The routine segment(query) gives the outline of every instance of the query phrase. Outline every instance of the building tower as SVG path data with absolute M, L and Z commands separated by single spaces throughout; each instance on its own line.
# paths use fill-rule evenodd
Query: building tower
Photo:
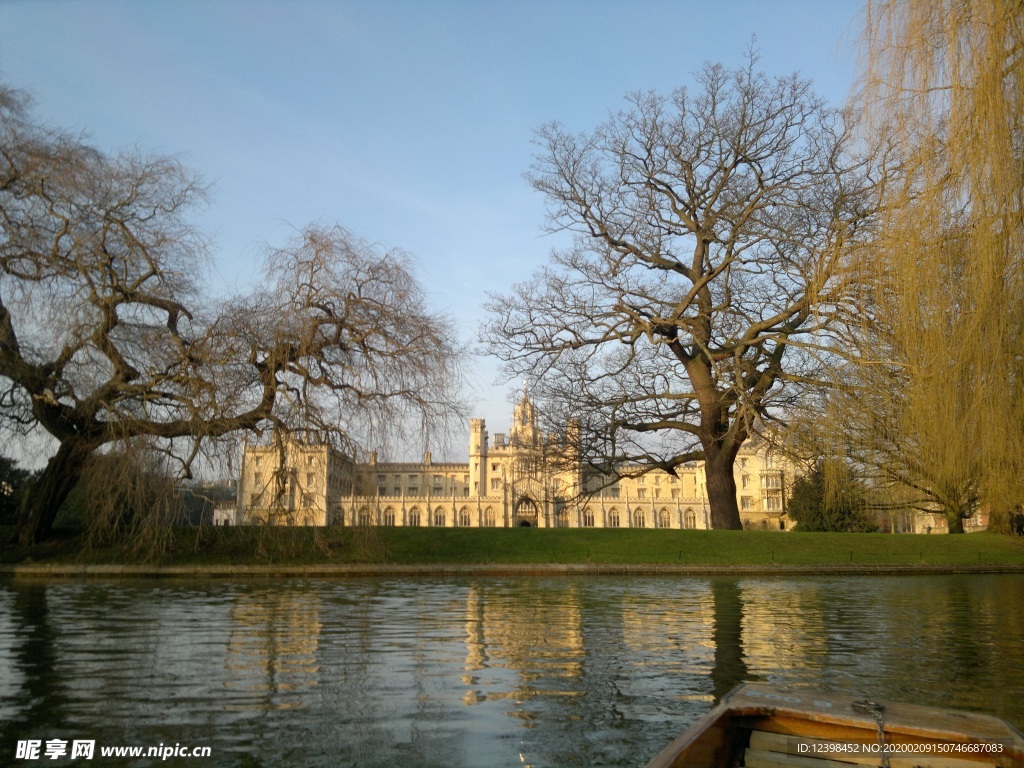
M 475 497 L 487 496 L 487 480 L 488 437 L 484 419 L 471 419 L 470 424 L 469 461 L 471 494 Z
M 523 396 L 515 406 L 510 433 L 510 442 L 513 447 L 521 447 L 535 448 L 541 445 L 541 434 L 537 424 L 537 412 L 531 401 L 524 385 Z

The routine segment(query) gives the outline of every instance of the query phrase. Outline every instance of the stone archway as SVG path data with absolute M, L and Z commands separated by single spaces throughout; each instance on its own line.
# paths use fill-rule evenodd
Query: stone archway
M 518 527 L 535 527 L 539 525 L 540 510 L 539 506 L 535 500 L 528 496 L 524 496 L 518 502 L 515 507 L 514 514 L 514 525 Z

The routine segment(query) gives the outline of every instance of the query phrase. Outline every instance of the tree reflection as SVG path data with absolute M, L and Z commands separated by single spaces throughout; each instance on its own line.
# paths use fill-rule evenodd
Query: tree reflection
M 713 697 L 716 704 L 736 685 L 746 680 L 748 675 L 742 644 L 742 630 L 743 608 L 741 589 L 737 581 L 725 579 L 712 579 L 711 586 L 714 608 L 714 629 L 713 633 L 714 659 L 711 675 Z
M 21 705 L 12 719 L 0 718 L 0 732 L 5 749 L 19 739 L 43 739 L 53 728 L 65 733 L 65 698 L 61 684 L 63 672 L 58 661 L 57 639 L 60 632 L 51 619 L 47 585 L 43 584 L 20 585 L 13 593 L 11 604 L 11 635 L 17 637 L 11 652 L 12 665 L 2 673 L 0 689 L 11 691 L 4 698 L 13 694 Z M 10 684 L 19 682 L 9 676 L 20 676 L 20 691 Z

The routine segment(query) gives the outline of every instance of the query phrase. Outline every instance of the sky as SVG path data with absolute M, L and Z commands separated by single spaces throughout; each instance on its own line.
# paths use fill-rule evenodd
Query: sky
M 521 0 L 360 0 L 267 2 L 202 0 L 0 0 L 0 81 L 31 94 L 37 121 L 81 134 L 105 152 L 131 150 L 177 156 L 211 185 L 210 203 L 194 220 L 211 242 L 210 292 L 215 296 L 242 291 L 259 279 L 261 249 L 285 245 L 306 223 L 340 224 L 368 241 L 413 254 L 432 309 L 449 314 L 467 348 L 474 349 L 487 294 L 506 292 L 514 282 L 527 280 L 565 240 L 544 233 L 545 203 L 523 178 L 532 163 L 534 130 L 555 119 L 573 131 L 590 131 L 623 106 L 629 92 L 652 90 L 666 95 L 693 82 L 693 73 L 707 61 L 738 67 L 755 36 L 761 69 L 771 76 L 800 72 L 835 106 L 847 99 L 854 77 L 862 0 Z M 508 431 L 509 395 L 522 385 L 501 381 L 498 362 L 485 354 L 474 354 L 467 369 L 467 398 L 492 433 Z

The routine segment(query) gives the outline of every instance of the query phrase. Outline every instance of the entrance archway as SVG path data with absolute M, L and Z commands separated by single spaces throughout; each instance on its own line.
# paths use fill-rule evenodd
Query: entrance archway
M 519 527 L 535 527 L 538 525 L 539 513 L 539 508 L 535 500 L 527 496 L 523 496 L 519 501 L 515 508 L 515 525 Z

